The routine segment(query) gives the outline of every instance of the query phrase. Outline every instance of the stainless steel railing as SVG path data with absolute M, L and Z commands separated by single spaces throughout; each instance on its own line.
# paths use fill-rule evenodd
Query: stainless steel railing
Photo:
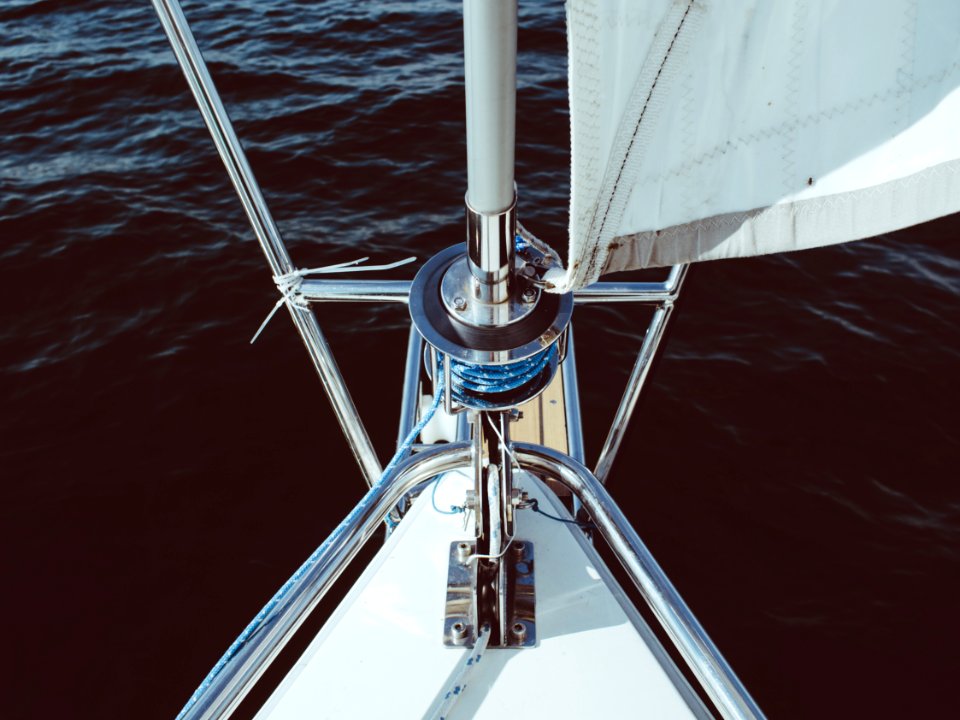
M 182 720 L 211 720 L 230 716 L 370 537 L 380 528 L 386 517 L 407 493 L 418 490 L 433 477 L 448 471 L 470 466 L 473 457 L 469 443 L 456 443 L 422 451 L 404 461 L 372 487 L 325 543 L 311 567 L 290 585 L 280 602 L 261 617 L 253 628 L 249 639 L 198 692 L 181 714 Z
M 296 269 L 288 253 L 276 224 L 268 208 L 197 45 L 177 0 L 152 0 L 172 48 L 252 227 L 275 278 L 286 275 Z M 350 447 L 369 487 L 380 477 L 382 469 L 371 441 L 361 420 L 327 342 L 311 309 L 288 301 L 289 312 L 319 376 Z
M 291 637 L 400 499 L 440 473 L 470 466 L 473 459 L 469 443 L 458 443 L 423 450 L 409 458 L 371 489 L 329 539 L 313 566 L 290 587 L 283 600 L 259 621 L 246 645 L 225 663 L 219 673 L 200 691 L 192 705 L 182 714 L 184 719 L 201 720 L 229 717 Z M 514 452 L 521 467 L 541 476 L 556 480 L 570 489 L 586 509 L 601 534 L 723 718 L 763 718 L 763 714 L 604 487 L 583 464 L 563 454 L 544 447 L 515 442 Z
M 569 488 L 579 500 L 618 560 L 711 700 L 724 718 L 763 718 L 762 712 L 707 634 L 601 482 L 581 463 L 563 454 L 545 447 L 523 443 L 514 443 L 514 452 L 522 468 L 557 481 Z

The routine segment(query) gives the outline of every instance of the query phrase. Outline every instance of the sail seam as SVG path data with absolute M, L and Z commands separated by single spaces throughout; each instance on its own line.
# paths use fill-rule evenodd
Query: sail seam
M 956 196 L 960 194 L 960 160 L 952 160 L 897 180 L 844 193 L 774 205 L 749 211 L 720 215 L 659 230 L 646 231 L 616 238 L 621 250 L 609 256 L 603 272 L 608 273 L 636 267 L 657 267 L 692 261 L 752 256 L 820 247 L 838 242 L 836 235 L 851 240 L 879 235 L 902 227 L 899 217 L 906 207 L 918 216 L 913 225 L 952 213 Z M 776 248 L 761 248 L 756 240 L 775 236 L 783 240 Z
M 662 59 L 652 83 L 645 97 L 643 106 L 633 132 L 631 136 L 625 153 L 618 168 L 617 176 L 613 183 L 614 192 L 619 189 L 624 170 L 630 158 L 642 124 L 647 112 L 658 83 L 679 35 L 694 3 L 691 1 L 680 20 L 678 26 Z M 597 235 L 602 234 L 607 222 L 613 201 L 612 197 L 607 202 Z
M 897 71 L 896 76 L 897 85 L 902 91 L 898 96 L 898 112 L 894 124 L 906 127 L 909 123 L 909 116 L 914 87 L 915 53 L 918 13 L 917 0 L 912 0 L 905 4 L 901 40 L 900 66 Z
M 804 52 L 803 48 L 804 32 L 806 27 L 807 5 L 801 0 L 797 0 L 794 6 L 791 21 L 790 45 L 786 75 L 786 94 L 785 104 L 789 112 L 794 116 L 798 114 L 801 79 L 801 66 Z M 796 185 L 796 160 L 798 127 L 795 126 L 780 134 L 782 170 L 781 182 L 785 192 L 790 192 Z
M 667 80 L 678 72 L 678 58 L 686 56 L 688 31 L 695 8 L 705 3 L 689 0 L 684 3 L 676 2 L 661 23 L 647 58 L 640 70 L 614 141 L 610 156 L 614 161 L 609 164 L 601 188 L 592 205 L 591 219 L 585 233 L 571 223 L 571 249 L 568 268 L 562 279 L 556 280 L 553 289 L 561 292 L 590 283 L 598 277 L 606 259 L 609 243 L 615 233 L 633 185 L 633 177 L 626 176 L 636 174 L 640 155 L 647 149 L 659 112 L 670 89 Z

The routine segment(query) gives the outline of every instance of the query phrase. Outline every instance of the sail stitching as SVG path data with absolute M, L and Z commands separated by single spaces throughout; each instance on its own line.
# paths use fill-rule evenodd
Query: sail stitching
M 603 169 L 601 162 L 600 136 L 601 108 L 600 88 L 602 83 L 600 50 L 597 43 L 601 28 L 597 0 L 567 3 L 569 33 L 568 84 L 569 92 L 571 148 L 577 148 L 571 154 L 571 169 L 569 235 L 572 243 L 582 234 L 578 228 L 590 227 L 592 200 L 599 195 Z M 590 198 L 590 202 L 582 203 L 580 198 Z
M 898 101 L 916 91 L 947 80 L 953 74 L 960 70 L 960 60 L 925 76 L 908 88 L 898 86 L 831 107 L 817 113 L 810 113 L 804 116 L 792 118 L 779 124 L 728 140 L 715 146 L 696 157 L 688 160 L 663 173 L 647 175 L 637 182 L 638 187 L 658 182 L 668 177 L 681 176 L 697 165 L 716 159 L 733 149 L 746 147 L 758 142 L 774 139 L 783 133 L 804 128 L 852 111 L 862 110 L 875 105 Z
M 691 1 L 680 20 L 678 26 L 662 59 L 655 77 L 645 99 L 644 104 L 631 137 L 625 154 L 619 166 L 616 179 L 613 184 L 615 190 L 619 188 L 624 171 L 634 147 L 642 123 L 650 105 L 651 99 L 656 89 L 657 85 L 680 33 L 694 3 Z M 607 202 L 597 235 L 601 234 L 607 222 L 612 204 L 612 197 Z
M 785 105 L 792 116 L 798 115 L 801 81 L 801 68 L 804 51 L 803 46 L 807 12 L 807 4 L 801 0 L 797 0 L 794 5 L 791 19 L 790 46 L 788 53 L 788 64 L 786 74 L 786 91 Z M 781 183 L 784 191 L 790 193 L 795 187 L 798 127 L 791 127 L 789 131 L 778 134 L 781 145 Z
M 636 172 L 637 156 L 646 150 L 654 124 L 669 88 L 665 80 L 677 72 L 677 59 L 685 56 L 687 32 L 695 7 L 704 3 L 690 0 L 685 3 L 675 3 L 673 10 L 663 21 L 648 58 L 641 69 L 624 116 L 625 121 L 615 136 L 611 157 L 618 159 L 608 169 L 599 195 L 593 204 L 592 219 L 584 236 L 571 232 L 571 243 L 583 242 L 587 246 L 577 259 L 571 247 L 570 266 L 564 278 L 557 284 L 556 289 L 561 291 L 587 284 L 599 275 L 609 249 L 609 245 L 632 188 L 632 182 L 625 182 L 626 175 Z
M 918 13 L 917 0 L 913 0 L 905 4 L 900 47 L 900 66 L 897 71 L 896 76 L 897 84 L 903 91 L 899 97 L 897 117 L 894 124 L 906 127 L 909 123 L 909 116 L 913 91 L 913 84 L 915 68 L 915 53 Z

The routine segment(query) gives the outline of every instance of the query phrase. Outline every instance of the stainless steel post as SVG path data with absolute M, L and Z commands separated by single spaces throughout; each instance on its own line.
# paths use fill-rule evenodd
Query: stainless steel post
M 404 375 L 403 393 L 401 403 L 400 419 L 397 440 L 397 447 L 400 447 L 416 424 L 419 407 L 419 390 L 420 370 L 423 364 L 423 339 L 415 327 L 411 325 L 408 342 Z
M 258 240 L 274 275 L 281 276 L 292 272 L 295 268 L 265 201 L 177 0 L 152 0 L 172 48 Z M 373 446 L 361 421 L 330 349 L 312 311 L 288 303 L 290 314 L 325 389 L 352 451 L 368 484 L 372 486 L 383 472 Z
M 573 328 L 572 322 L 567 328 L 566 355 L 563 364 L 562 375 L 566 420 L 568 454 L 581 463 L 586 463 L 577 373 L 576 356 Z
M 650 370 L 674 307 L 672 299 L 656 308 L 628 380 L 625 390 L 597 462 L 595 474 L 601 483 L 606 483 L 611 469 Z M 687 265 L 678 265 L 673 268 L 666 284 L 673 299 L 680 292 L 687 269 Z
M 476 280 L 475 297 L 483 302 L 504 303 L 509 297 L 516 225 L 514 179 L 517 18 L 517 0 L 464 0 L 464 44 L 468 187 L 466 200 L 467 210 L 467 247 L 470 270 Z

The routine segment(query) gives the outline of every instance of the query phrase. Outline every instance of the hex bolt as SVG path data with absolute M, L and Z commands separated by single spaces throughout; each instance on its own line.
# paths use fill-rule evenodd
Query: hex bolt
M 528 304 L 536 301 L 537 297 L 537 293 L 535 289 L 531 287 L 527 287 L 522 293 L 521 297 L 523 302 Z
M 467 302 L 465 298 L 461 296 L 454 296 L 453 303 L 455 310 L 462 312 L 467 308 Z

